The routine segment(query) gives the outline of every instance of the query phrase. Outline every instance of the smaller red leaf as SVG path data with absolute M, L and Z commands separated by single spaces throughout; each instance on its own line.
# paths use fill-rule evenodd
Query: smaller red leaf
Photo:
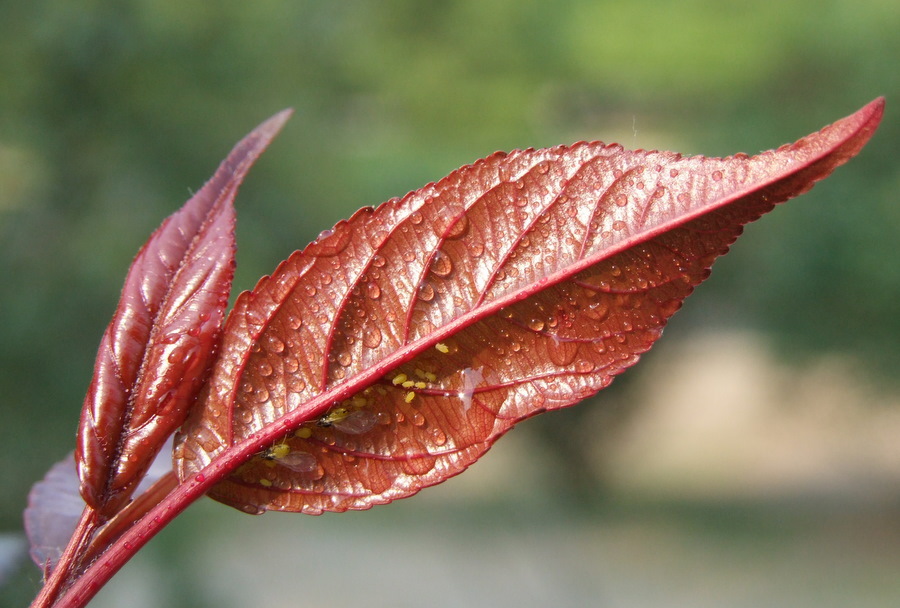
M 235 147 L 209 182 L 177 212 L 168 218 L 143 246 L 129 269 L 118 307 L 102 339 L 95 364 L 94 375 L 85 400 L 78 435 L 76 458 L 82 496 L 89 505 L 108 518 L 126 503 L 164 442 L 182 422 L 206 376 L 217 348 L 234 271 L 234 195 L 249 169 L 287 120 L 291 112 L 285 111 L 264 122 Z
M 24 523 L 30 546 L 30 556 L 38 566 L 49 570 L 53 568 L 69 540 L 84 509 L 85 504 L 79 492 L 79 485 L 75 467 L 74 457 L 71 452 L 66 458 L 51 467 L 43 479 L 34 484 L 29 494 L 28 505 L 24 513 Z

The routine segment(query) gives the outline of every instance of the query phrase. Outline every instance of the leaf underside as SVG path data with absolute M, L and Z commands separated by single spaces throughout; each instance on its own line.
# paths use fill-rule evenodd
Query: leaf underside
M 226 324 L 222 351 L 204 391 L 176 440 L 175 465 L 182 481 L 248 444 L 255 451 L 208 495 L 251 514 L 271 509 L 312 513 L 361 509 L 407 496 L 463 471 L 518 421 L 544 411 L 569 406 L 601 390 L 651 346 L 671 316 L 748 223 L 811 186 L 857 153 L 876 129 L 884 104 L 878 99 L 855 114 L 793 144 L 752 157 L 688 158 L 669 152 L 626 151 L 619 146 L 596 143 L 495 154 L 404 197 L 359 212 L 289 258 L 251 291 L 241 295 Z

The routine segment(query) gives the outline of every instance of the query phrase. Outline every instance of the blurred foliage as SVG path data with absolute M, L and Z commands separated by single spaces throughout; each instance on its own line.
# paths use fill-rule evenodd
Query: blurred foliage
M 768 217 L 720 263 L 712 280 L 673 322 L 751 326 L 778 336 L 787 352 L 832 349 L 857 353 L 890 371 L 900 360 L 900 270 L 895 247 L 900 228 L 898 149 L 900 127 L 893 105 L 900 97 L 900 6 L 893 0 L 791 0 L 779 3 L 724 3 L 713 0 L 604 2 L 350 0 L 331 3 L 271 0 L 208 3 L 33 0 L 3 3 L 0 24 L 0 323 L 0 393 L 3 411 L 1 528 L 17 529 L 29 485 L 70 448 L 99 337 L 111 314 L 129 261 L 149 233 L 202 183 L 233 144 L 259 121 L 285 106 L 297 108 L 293 121 L 251 175 L 238 201 L 239 268 L 236 288 L 248 289 L 283 258 L 356 209 L 412 190 L 496 149 L 549 146 L 581 139 L 616 140 L 629 147 L 658 148 L 713 155 L 760 151 L 797 138 L 860 107 L 879 94 L 889 96 L 888 113 L 880 132 L 861 157 L 803 199 Z

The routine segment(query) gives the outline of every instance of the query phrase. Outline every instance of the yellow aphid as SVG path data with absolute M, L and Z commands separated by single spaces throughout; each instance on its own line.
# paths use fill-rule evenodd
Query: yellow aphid
M 411 388 L 416 384 L 415 381 L 411 380 L 406 380 L 408 381 L 403 382 L 401 386 L 404 388 Z
M 393 385 L 400 385 L 407 381 L 408 379 L 407 375 L 403 373 L 399 373 L 394 377 L 392 381 Z
M 425 371 L 417 368 L 415 371 L 416 376 L 421 379 L 424 379 L 426 376 Z
M 340 421 L 348 417 L 350 413 L 346 408 L 338 407 L 332 410 L 318 420 L 317 423 L 319 426 L 328 427 L 332 425 L 336 422 Z
M 412 391 L 411 391 L 406 394 L 405 399 L 405 403 L 409 403 L 413 401 L 416 395 L 416 393 Z
M 267 460 L 275 460 L 283 458 L 292 450 L 289 445 L 285 443 L 279 443 L 269 448 L 264 452 L 262 457 Z
M 427 387 L 427 383 L 423 382 L 424 381 L 419 381 L 414 384 L 415 388 L 422 389 L 428 388 Z
M 437 378 L 436 374 L 430 372 L 426 372 L 425 375 L 425 379 L 430 382 L 434 382 L 438 379 Z
M 356 408 L 360 408 L 364 407 L 368 404 L 368 400 L 364 396 L 360 395 L 355 395 L 351 400 L 351 405 Z
M 312 429 L 305 427 L 300 427 L 295 431 L 294 435 L 299 438 L 304 439 L 311 437 L 312 433 Z
M 269 480 L 264 478 L 260 478 L 259 480 L 259 484 L 267 488 L 272 486 L 273 482 Z
M 445 354 L 449 353 L 449 348 L 446 344 L 442 343 L 437 343 L 436 345 L 435 343 L 435 348 L 440 352 Z

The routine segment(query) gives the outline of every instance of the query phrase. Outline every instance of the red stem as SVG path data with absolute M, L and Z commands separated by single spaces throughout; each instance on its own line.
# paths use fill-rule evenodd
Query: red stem
M 32 604 L 30 608 L 83 608 L 122 566 L 174 518 L 247 459 L 273 441 L 279 431 L 273 428 L 266 433 L 258 433 L 222 453 L 199 473 L 179 485 L 160 502 L 152 508 L 111 545 L 61 593 L 61 587 L 67 580 L 66 573 L 72 572 L 71 568 L 64 567 L 62 559 L 46 585 Z M 63 558 L 71 552 L 85 547 L 85 542 L 73 543 L 77 549 L 67 548 Z
M 322 413 L 332 404 L 349 397 L 401 363 L 408 360 L 443 337 L 456 331 L 468 320 L 464 317 L 448 324 L 427 338 L 423 338 L 406 346 L 354 378 L 308 401 L 304 406 L 288 413 L 277 422 L 270 424 L 241 442 L 233 445 L 214 457 L 208 465 L 188 480 L 184 481 L 125 532 L 67 587 L 56 601 L 38 601 L 44 595 L 43 591 L 30 608 L 83 608 L 122 566 L 155 535 L 192 503 L 250 458 L 306 421 Z M 507 304 L 517 296 L 513 293 L 481 307 L 489 313 Z
M 97 512 L 89 506 L 85 506 L 71 539 L 57 562 L 38 595 L 32 604 L 32 608 L 42 608 L 52 606 L 63 588 L 69 583 L 73 577 L 81 568 L 85 553 L 93 538 L 99 524 Z

